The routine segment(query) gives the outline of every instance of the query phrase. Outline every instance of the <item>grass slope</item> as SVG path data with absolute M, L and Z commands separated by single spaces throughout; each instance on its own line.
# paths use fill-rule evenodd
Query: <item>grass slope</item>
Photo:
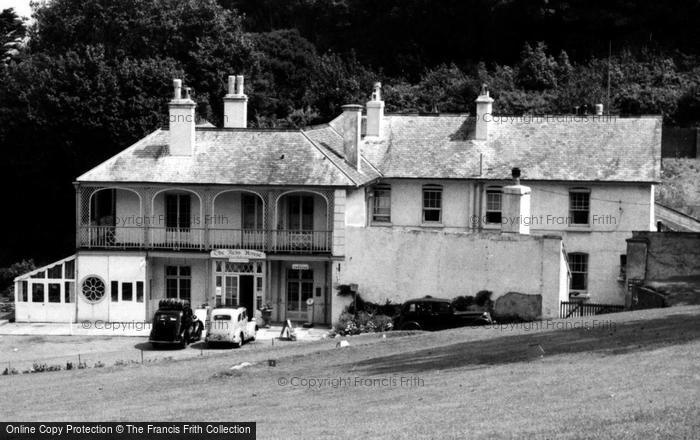
M 1 377 L 3 393 L 0 399 L 5 420 L 258 421 L 258 438 L 514 438 L 698 438 L 700 434 L 700 306 L 600 315 L 595 329 L 570 328 L 577 323 L 591 325 L 594 318 L 565 320 L 570 329 L 526 328 L 470 328 L 385 338 L 370 335 L 351 339 L 351 347 L 336 350 L 334 341 L 268 347 L 252 346 L 203 360 L 191 359 L 137 366 Z M 292 378 L 326 380 L 325 386 L 305 387 L 279 384 Z M 229 367 L 244 360 L 255 365 L 235 372 Z M 268 358 L 277 359 L 277 367 L 267 367 Z

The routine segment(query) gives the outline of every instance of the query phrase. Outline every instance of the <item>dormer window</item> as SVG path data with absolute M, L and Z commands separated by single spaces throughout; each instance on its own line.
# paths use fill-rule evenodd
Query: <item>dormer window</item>
M 485 214 L 486 223 L 493 224 L 501 224 L 502 218 L 502 191 L 501 187 L 488 187 L 486 193 L 486 209 Z
M 388 223 L 391 222 L 391 186 L 386 184 L 382 184 L 374 187 L 372 191 L 372 222 Z
M 438 185 L 425 185 L 423 188 L 423 212 L 422 221 L 425 223 L 442 223 L 442 187 Z

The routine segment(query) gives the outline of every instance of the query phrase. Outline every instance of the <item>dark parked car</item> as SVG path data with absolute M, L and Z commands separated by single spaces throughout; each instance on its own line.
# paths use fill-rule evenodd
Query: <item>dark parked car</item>
M 399 314 L 395 319 L 395 328 L 401 330 L 439 330 L 467 326 L 471 326 L 492 324 L 493 322 L 489 313 L 481 311 L 456 311 L 449 299 L 443 299 L 426 296 L 427 297 L 406 301 L 401 308 Z
M 155 313 L 149 338 L 149 340 L 154 348 L 159 348 L 166 345 L 173 345 L 183 349 L 190 343 L 195 342 L 200 340 L 204 326 L 202 322 L 195 316 L 188 302 L 184 301 L 168 299 L 160 301 L 159 308 Z

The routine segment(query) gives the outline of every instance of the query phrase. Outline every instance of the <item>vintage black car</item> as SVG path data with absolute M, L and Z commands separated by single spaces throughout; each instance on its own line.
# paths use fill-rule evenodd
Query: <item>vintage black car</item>
M 180 300 L 167 299 L 159 301 L 159 308 L 155 313 L 149 338 L 149 340 L 154 348 L 159 348 L 165 346 L 175 346 L 180 348 L 184 348 L 190 343 L 195 342 L 200 340 L 204 326 L 202 322 L 198 320 L 188 302 Z
M 399 315 L 395 318 L 394 327 L 400 330 L 441 330 L 466 326 L 471 326 L 492 324 L 493 322 L 489 313 L 481 311 L 456 311 L 449 299 L 434 298 L 429 296 L 425 296 L 427 297 L 406 301 L 401 308 Z

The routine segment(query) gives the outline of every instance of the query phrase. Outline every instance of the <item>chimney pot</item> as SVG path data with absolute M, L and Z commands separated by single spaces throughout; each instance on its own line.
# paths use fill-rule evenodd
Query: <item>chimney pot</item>
M 381 100 L 381 83 L 377 81 L 374 85 L 374 89 L 370 100 L 366 105 L 367 114 L 366 123 L 366 136 L 382 136 L 384 113 L 384 101 Z
M 228 83 L 227 94 L 231 95 L 235 94 L 236 86 L 236 76 L 234 75 L 229 75 L 228 78 Z
M 185 98 L 182 97 L 182 81 L 179 79 L 173 79 L 174 90 L 173 99 L 169 104 L 169 151 L 171 155 L 182 156 L 188 156 L 193 154 L 195 143 L 195 120 L 196 116 L 195 111 L 196 106 L 195 102 L 190 99 L 190 87 L 185 87 Z
M 520 184 L 520 180 L 521 172 L 519 168 L 516 167 L 512 169 L 512 177 L 515 185 L 519 185 Z
M 531 217 L 530 199 L 531 189 L 528 187 L 520 184 L 520 180 L 521 170 L 516 167 L 512 169 L 513 184 L 508 186 L 503 187 L 502 202 L 502 215 L 507 220 L 502 222 L 501 229 L 501 233 L 516 233 L 526 235 L 530 233 L 529 228 Z
M 244 77 L 243 75 L 240 75 L 236 76 L 236 83 L 237 87 L 236 88 L 236 94 L 241 95 L 245 94 L 244 93 Z
M 244 79 L 243 75 L 230 75 L 228 78 L 228 88 L 227 93 L 224 98 L 224 128 L 247 128 L 247 103 L 248 99 L 244 92 Z
M 476 125 L 475 140 L 487 140 L 491 119 L 492 121 L 492 104 L 494 100 L 489 95 L 488 85 L 484 84 L 483 83 L 480 95 L 476 98 Z
M 174 91 L 173 98 L 174 100 L 178 100 L 182 99 L 181 97 L 182 81 L 179 79 L 174 79 L 173 82 Z
M 603 110 L 604 108 L 602 103 L 599 103 L 595 105 L 595 111 L 596 115 L 601 116 L 603 115 Z

